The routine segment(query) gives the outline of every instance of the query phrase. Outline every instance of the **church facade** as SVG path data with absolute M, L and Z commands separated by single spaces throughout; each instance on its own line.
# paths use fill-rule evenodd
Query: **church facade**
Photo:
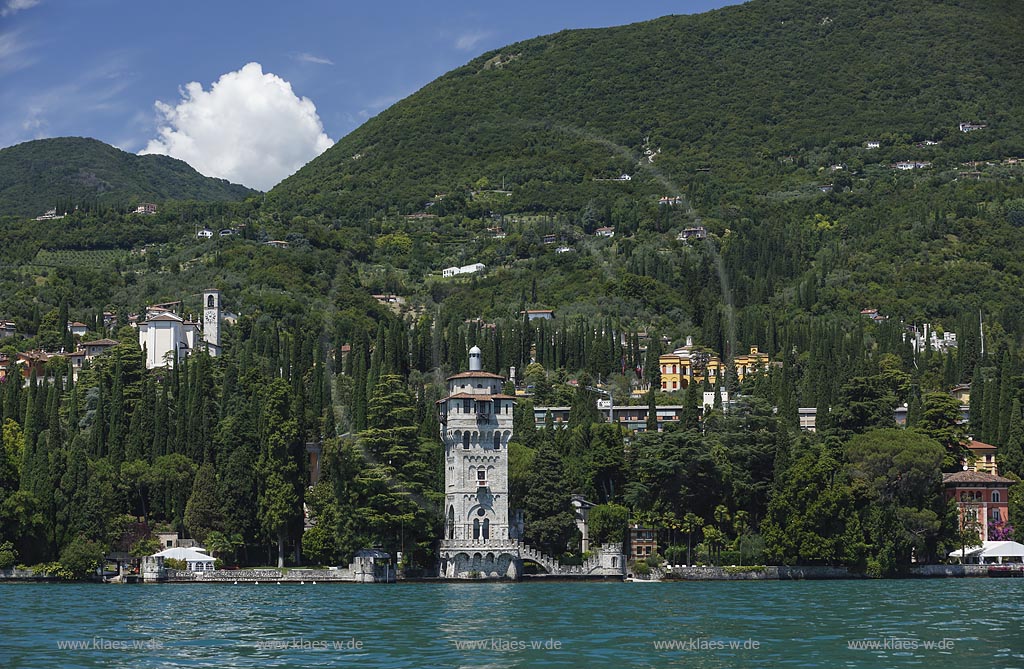
M 203 292 L 203 310 L 204 314 L 202 324 L 187 320 L 162 305 L 147 308 L 146 319 L 138 324 L 139 344 L 146 352 L 146 363 L 147 369 L 176 366 L 177 362 L 200 348 L 204 348 L 212 356 L 217 357 L 221 351 L 220 333 L 222 318 L 221 293 L 216 289 L 209 289 Z

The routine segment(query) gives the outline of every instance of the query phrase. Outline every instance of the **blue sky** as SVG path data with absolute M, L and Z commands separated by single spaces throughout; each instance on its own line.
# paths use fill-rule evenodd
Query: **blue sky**
M 334 0 L 294 0 L 290 3 L 204 1 L 153 2 L 149 0 L 0 0 L 0 147 L 42 137 L 90 136 L 132 152 L 167 153 L 186 160 L 202 172 L 266 189 L 374 115 L 448 71 L 489 50 L 517 41 L 565 29 L 619 25 L 671 14 L 695 13 L 737 2 L 697 0 L 559 2 L 526 0 L 508 3 L 434 2 L 354 2 Z

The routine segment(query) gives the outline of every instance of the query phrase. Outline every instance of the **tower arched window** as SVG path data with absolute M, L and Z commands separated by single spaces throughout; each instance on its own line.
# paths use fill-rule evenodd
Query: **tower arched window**
M 479 540 L 480 536 L 480 532 L 481 528 L 479 519 L 474 519 L 473 524 L 473 540 Z
M 1001 501 L 1001 497 L 999 492 L 997 491 L 992 491 L 991 496 L 991 501 L 994 502 L 999 502 Z
M 486 540 L 489 539 L 489 519 L 485 518 L 482 524 L 482 538 Z
M 207 305 L 208 308 L 212 309 L 216 307 L 215 298 L 212 294 L 208 296 Z
M 470 449 L 470 434 L 468 431 L 463 433 L 462 438 L 462 444 L 464 449 Z
M 448 539 L 454 539 L 454 507 L 450 506 L 448 511 L 447 522 L 447 533 Z
M 495 431 L 493 435 L 493 446 L 494 450 L 501 450 L 501 436 L 500 432 Z

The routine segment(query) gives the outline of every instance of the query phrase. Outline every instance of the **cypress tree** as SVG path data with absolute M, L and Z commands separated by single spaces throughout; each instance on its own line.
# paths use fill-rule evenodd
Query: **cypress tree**
M 998 452 L 997 459 L 999 474 L 1004 476 L 1009 473 L 1013 473 L 1019 477 L 1024 476 L 1024 418 L 1021 414 L 1021 401 L 1017 398 L 1013 398 L 1007 440 L 1005 444 Z
M 998 425 L 997 445 L 1001 446 L 1005 444 L 1008 438 L 1012 404 L 1016 390 L 1014 383 L 1016 375 L 1015 360 L 1016 356 L 1009 351 L 1005 351 L 1003 357 L 1000 372 L 1001 377 L 998 404 L 996 410 Z
M 213 531 L 219 531 L 223 529 L 221 509 L 221 501 L 215 471 L 212 462 L 206 461 L 200 467 L 193 481 L 191 493 L 185 508 L 184 519 L 185 526 L 194 539 L 204 544 L 208 534 Z
M 111 462 L 117 467 L 124 459 L 124 445 L 123 432 L 124 410 L 123 379 L 121 358 L 117 358 L 115 363 L 113 385 L 110 396 L 109 428 L 107 442 Z
M 169 453 L 168 448 L 168 430 L 169 426 L 168 405 L 168 385 L 166 379 L 160 381 L 160 391 L 158 395 L 154 394 L 154 427 L 152 435 L 152 445 L 149 459 L 152 463 L 158 458 Z
M 987 377 L 986 384 L 985 404 L 983 408 L 985 428 L 984 442 L 995 443 L 999 440 L 999 428 L 1000 422 L 998 413 L 999 409 L 1003 374 L 1001 368 L 996 367 L 994 376 Z
M 368 393 L 368 377 L 366 365 L 366 345 L 364 336 L 361 332 L 352 346 L 350 354 L 353 366 L 353 385 L 351 401 L 351 430 L 357 432 L 366 428 L 367 397 Z
M 684 396 L 681 423 L 682 429 L 686 430 L 699 428 L 702 411 L 702 399 L 699 393 L 699 384 L 691 380 L 688 384 Z
M 105 387 L 105 378 L 100 373 L 97 388 L 97 393 L 96 406 L 90 433 L 91 451 L 94 458 L 101 458 L 107 456 L 107 438 L 106 431 L 108 426 L 107 415 L 107 393 Z
M 658 430 L 656 399 L 655 389 L 652 385 L 648 391 L 648 411 L 646 427 L 646 431 L 651 432 L 657 432 Z
M 984 398 L 986 391 L 986 385 L 984 371 L 979 365 L 974 370 L 969 403 L 969 417 L 971 430 L 977 439 L 984 441 L 985 433 L 984 408 Z

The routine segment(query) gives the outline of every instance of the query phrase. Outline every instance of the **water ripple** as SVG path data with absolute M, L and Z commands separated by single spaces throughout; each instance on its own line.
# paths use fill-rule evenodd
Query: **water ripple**
M 1024 666 L 1024 583 L 1015 580 L 948 579 L 920 581 L 762 582 L 695 582 L 663 584 L 574 583 L 354 585 L 207 584 L 124 586 L 25 584 L 0 586 L 0 667 L 15 669 L 66 668 L 329 667 L 584 667 L 767 667 Z M 877 649 L 851 649 L 850 642 L 880 642 Z M 924 644 L 944 641 L 950 647 L 925 649 Z M 86 644 L 84 648 L 66 649 L 68 642 Z

